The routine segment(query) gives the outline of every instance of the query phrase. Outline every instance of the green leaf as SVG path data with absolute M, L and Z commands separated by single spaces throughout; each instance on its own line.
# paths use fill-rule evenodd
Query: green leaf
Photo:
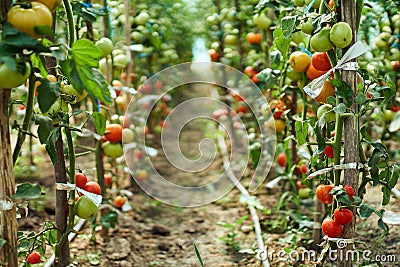
M 27 183 L 23 183 L 19 185 L 18 184 L 17 189 L 15 195 L 12 197 L 19 199 L 21 198 L 26 199 L 35 199 L 41 196 L 41 189 L 40 185 L 36 184 Z
M 108 87 L 108 85 L 103 76 L 97 68 L 98 66 L 98 62 L 103 56 L 102 52 L 90 41 L 86 39 L 80 39 L 72 45 L 71 58 L 62 62 L 62 70 L 76 90 L 81 93 L 85 90 L 94 97 L 98 98 L 106 104 L 110 104 L 112 100 Z
M 18 49 L 21 51 L 24 49 L 29 49 L 33 50 L 37 52 L 49 52 L 50 50 L 49 48 L 44 46 L 40 43 L 34 38 L 28 34 L 23 32 L 20 32 L 16 29 L 10 24 L 5 22 L 2 34 L 2 42 L 7 45 Z
M 391 189 L 385 186 L 383 186 L 381 190 L 383 194 L 382 205 L 384 206 L 388 204 L 390 200 L 391 194 Z
M 326 145 L 325 140 L 323 136 L 321 128 L 318 121 L 315 125 L 315 130 L 317 141 L 318 149 L 317 153 L 319 154 L 323 152 L 324 152 Z
M 267 87 L 272 87 L 277 84 L 277 80 L 279 73 L 279 71 L 273 70 L 270 68 L 266 68 L 257 74 L 256 77 L 262 81 L 265 82 Z
M 271 68 L 274 69 L 278 69 L 282 61 L 282 55 L 279 50 L 275 50 L 271 52 L 270 51 L 270 56 Z
M 283 54 L 283 61 L 286 61 L 288 58 L 288 51 L 290 44 L 290 42 L 291 38 L 285 38 L 282 29 L 278 28 L 276 28 L 273 33 L 274 41 L 274 45 L 276 45 L 276 47 L 280 52 L 282 56 Z
M 381 217 L 378 221 L 378 226 L 383 230 L 386 232 L 390 231 L 389 230 L 389 226 L 385 223 L 383 221 Z
M 347 100 L 348 103 L 351 103 L 351 100 L 353 95 L 353 91 L 349 84 L 341 80 L 331 79 L 328 80 L 332 83 L 333 87 L 334 86 L 337 88 L 336 93 L 336 95 L 343 98 Z
M 360 213 L 360 217 L 363 218 L 369 218 L 375 210 L 375 208 L 371 206 L 364 202 L 363 202 L 360 207 L 359 209 Z
M 281 19 L 281 27 L 283 31 L 283 36 L 286 38 L 290 39 L 291 35 L 294 30 L 296 26 L 296 20 L 297 16 L 286 16 Z
M 194 247 L 196 255 L 201 265 L 201 267 L 204 267 L 204 262 L 203 264 L 202 258 L 199 251 L 197 247 L 194 239 L 192 237 L 192 240 Z
M 343 103 L 341 103 L 334 108 L 335 113 L 342 114 L 344 114 L 346 110 L 346 105 Z
M 0 250 L 1 250 L 3 246 L 7 243 L 7 241 L 1 238 L 0 239 Z
M 39 140 L 41 144 L 46 144 L 49 136 L 52 130 L 53 130 L 52 119 L 46 116 L 35 115 L 35 121 L 36 125 L 39 125 L 38 130 L 38 134 Z
M 109 213 L 101 215 L 101 219 L 102 225 L 108 229 L 111 228 L 115 228 L 116 225 L 118 221 L 118 214 L 114 211 L 109 211 Z
M 47 231 L 46 230 L 45 235 L 46 239 L 50 245 L 53 245 L 57 243 L 57 231 L 56 229 L 52 229 Z
M 366 98 L 365 94 L 358 94 L 356 98 L 356 102 L 360 105 L 362 105 L 367 102 L 367 98 Z
M 56 150 L 55 145 L 56 142 L 59 137 L 60 133 L 58 128 L 53 128 L 50 134 L 46 143 L 46 149 L 48 153 L 53 164 L 54 165 L 57 161 L 57 154 Z
M 36 26 L 34 27 L 35 33 L 42 35 L 51 36 L 49 37 L 54 37 L 55 35 L 51 27 L 50 27 L 46 25 L 47 26 Z
M 104 135 L 106 127 L 106 118 L 99 112 L 93 112 L 92 116 L 94 120 L 96 131 L 98 134 L 103 135 Z
M 46 77 L 48 74 L 47 70 L 46 65 L 45 57 L 40 55 L 34 54 L 32 54 L 30 58 L 32 63 L 33 67 L 39 69 L 40 73 L 43 76 L 41 77 Z
M 52 106 L 56 101 L 60 95 L 61 93 L 61 88 L 60 83 L 56 82 L 50 82 L 49 80 L 42 78 L 44 79 L 40 79 L 41 83 L 37 89 L 38 93 L 38 101 L 39 107 L 42 112 L 42 113 L 46 113 Z
M 296 121 L 295 124 L 296 136 L 298 143 L 298 145 L 303 145 L 306 141 L 308 133 L 309 125 L 310 124 L 306 121 Z

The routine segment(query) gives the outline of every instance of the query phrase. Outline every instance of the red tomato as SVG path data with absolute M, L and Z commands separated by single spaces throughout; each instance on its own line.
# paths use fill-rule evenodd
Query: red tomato
M 326 52 L 316 52 L 312 55 L 311 62 L 312 64 L 315 68 L 316 69 L 320 71 L 327 71 L 331 69 L 332 67 L 327 54 Z
M 94 194 L 101 195 L 101 188 L 99 184 L 97 182 L 93 181 L 88 181 L 90 182 L 87 182 L 85 187 L 83 188 L 84 190 Z
M 352 211 L 346 208 L 342 208 L 340 209 L 336 208 L 334 212 L 334 220 L 343 225 L 349 224 L 352 220 L 353 219 L 353 215 Z
M 28 255 L 27 260 L 29 264 L 36 264 L 40 262 L 41 255 L 38 252 L 34 251 L 32 252 Z
M 344 185 L 344 188 L 348 195 L 350 199 L 353 199 L 353 197 L 355 193 L 355 192 L 352 186 L 348 185 Z
M 317 199 L 321 202 L 325 204 L 331 204 L 333 201 L 333 195 L 329 194 L 332 189 L 335 186 L 331 185 L 319 184 L 316 189 L 316 193 Z
M 126 198 L 121 196 L 117 196 L 114 201 L 115 206 L 119 208 L 121 208 L 126 202 Z
M 87 176 L 83 173 L 76 173 L 75 176 L 75 183 L 78 188 L 84 189 L 85 185 L 86 187 L 87 180 Z
M 109 141 L 114 143 L 119 142 L 122 140 L 122 133 L 123 127 L 119 124 L 109 124 L 106 126 L 106 130 L 104 135 L 107 139 Z
M 327 236 L 332 238 L 336 238 L 340 236 L 342 233 L 343 229 L 343 225 L 342 225 L 336 221 L 331 219 L 332 218 L 326 218 L 322 223 L 322 230 L 323 234 Z
M 111 186 L 112 184 L 112 175 L 108 173 L 106 174 L 104 174 L 104 182 L 107 186 Z
M 281 100 L 272 100 L 270 106 L 271 114 L 272 112 L 273 116 L 275 119 L 279 119 L 283 114 L 283 113 L 287 108 L 285 103 Z
M 327 145 L 325 148 L 324 153 L 328 158 L 334 158 L 334 152 L 332 146 Z
M 277 161 L 278 165 L 282 166 L 280 167 L 285 167 L 287 163 L 287 158 L 285 153 L 283 152 L 279 154 L 277 158 Z

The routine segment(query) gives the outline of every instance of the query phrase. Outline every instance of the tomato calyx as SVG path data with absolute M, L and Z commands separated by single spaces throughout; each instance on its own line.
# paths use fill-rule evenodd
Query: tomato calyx
M 24 9 L 31 9 L 32 7 L 32 2 L 28 1 L 24 2 L 14 2 L 13 6 L 19 6 Z

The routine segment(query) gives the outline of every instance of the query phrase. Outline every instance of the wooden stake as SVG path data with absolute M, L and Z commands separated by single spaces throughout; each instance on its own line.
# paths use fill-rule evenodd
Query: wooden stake
M 347 117 L 343 119 L 344 125 L 344 163 L 359 163 L 359 138 L 357 121 L 352 117 Z M 356 0 L 341 0 L 342 21 L 347 22 L 352 29 L 353 35 L 353 39 L 349 47 L 351 47 L 356 41 L 358 31 L 357 26 L 356 12 L 357 6 Z M 349 84 L 353 90 L 352 103 L 353 101 L 352 110 L 356 115 L 358 112 L 358 108 L 356 100 L 357 90 L 357 76 L 355 71 L 343 71 L 342 76 L 342 80 Z M 357 191 L 359 180 L 359 169 L 346 169 L 344 172 L 344 184 L 349 184 L 355 189 L 355 193 L 357 196 Z M 351 244 L 343 249 L 343 253 L 338 253 L 343 255 L 343 257 L 338 257 L 338 267 L 348 267 L 353 266 L 352 259 L 346 259 L 346 252 L 352 248 Z M 345 239 L 350 239 L 354 238 L 355 230 L 355 217 L 357 216 L 353 216 L 353 221 L 349 224 L 344 226 L 344 230 L 342 236 Z M 354 215 L 355 215 L 355 208 L 352 209 Z M 347 51 L 343 51 L 344 54 Z
M 15 182 L 13 170 L 12 151 L 10 139 L 8 109 L 8 105 L 11 93 L 11 89 L 4 89 L 0 88 L 0 120 L 2 124 L 0 127 L 0 148 L 1 146 L 0 155 L 0 237 L 8 243 L 1 248 L 0 262 L 0 266 L 16 267 L 18 264 L 17 252 L 16 248 L 17 242 L 17 230 L 16 209 L 14 205 L 8 210 L 2 210 L 5 203 L 12 201 L 11 197 L 15 194 Z

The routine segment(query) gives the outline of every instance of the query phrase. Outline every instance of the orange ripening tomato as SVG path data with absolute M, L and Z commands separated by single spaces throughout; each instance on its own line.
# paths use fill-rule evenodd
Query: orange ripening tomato
M 104 135 L 108 141 L 113 142 L 113 143 L 120 142 L 122 139 L 122 133 L 123 127 L 119 124 L 110 124 L 106 126 L 105 135 Z
M 248 42 L 249 43 L 253 45 L 257 45 L 261 43 L 262 37 L 260 33 L 255 33 L 251 32 L 247 34 L 246 39 Z
M 313 80 L 321 76 L 327 72 L 328 71 L 324 71 L 318 70 L 314 67 L 312 63 L 310 63 L 306 71 L 306 76 L 311 80 Z
M 220 57 L 219 53 L 214 49 L 210 49 L 208 52 L 210 57 L 212 61 L 218 61 Z
M 314 98 L 314 100 L 320 103 L 326 103 L 327 98 L 330 96 L 334 96 L 335 94 L 335 87 L 331 84 L 329 80 L 327 79 L 325 82 L 323 87 L 320 93 L 317 97 Z

